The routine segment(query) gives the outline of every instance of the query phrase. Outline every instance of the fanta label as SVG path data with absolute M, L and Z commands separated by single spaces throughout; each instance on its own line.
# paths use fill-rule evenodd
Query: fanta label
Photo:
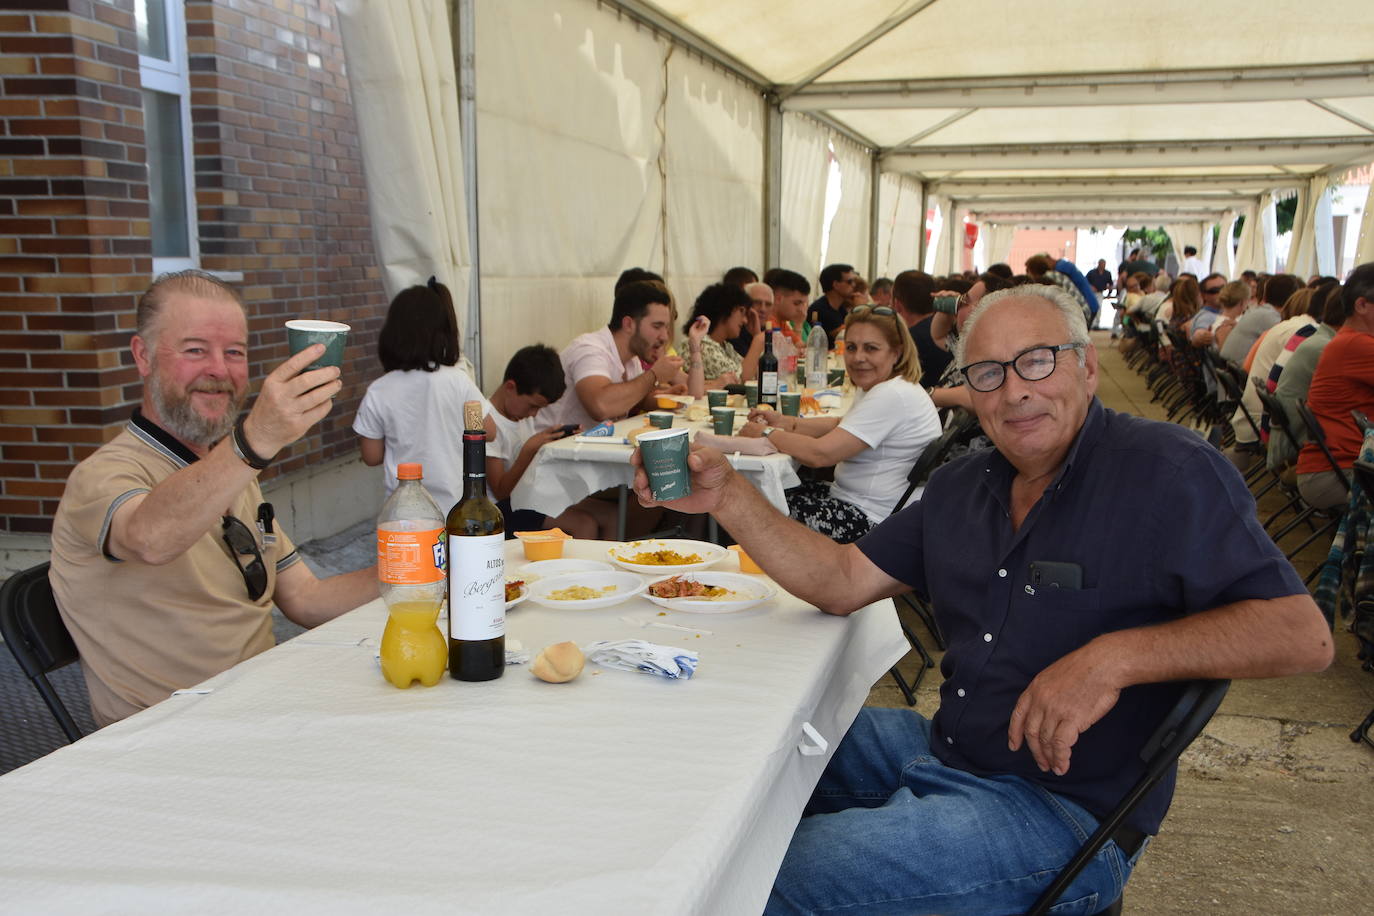
M 420 531 L 377 530 L 378 571 L 379 581 L 389 585 L 424 585 L 443 581 L 446 571 L 445 541 L 447 532 L 442 528 Z

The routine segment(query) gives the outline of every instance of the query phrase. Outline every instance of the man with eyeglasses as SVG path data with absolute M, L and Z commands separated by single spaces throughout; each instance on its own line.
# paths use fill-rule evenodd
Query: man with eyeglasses
M 947 642 L 939 709 L 930 720 L 909 709 L 863 708 L 821 777 L 781 866 L 766 913 L 851 912 L 973 914 L 1024 912 L 1141 773 L 1140 746 L 1176 700 L 1183 679 L 1273 676 L 1325 668 L 1333 654 L 1329 630 L 1302 582 L 1261 528 L 1240 475 L 1217 451 L 1183 427 L 1117 414 L 1097 402 L 1098 363 L 1080 306 L 1057 289 L 1033 284 L 986 295 L 968 317 L 956 354 L 982 427 L 995 446 L 937 469 L 920 500 L 889 518 L 854 545 L 839 545 L 782 518 L 718 454 L 703 448 L 691 453 L 692 495 L 668 505 L 682 511 L 710 511 L 779 585 L 823 611 L 843 615 L 910 590 L 930 599 Z M 1146 798 L 1066 893 L 1066 899 L 1115 900 L 1148 837 L 1156 831 L 1171 799 L 1172 779 Z M 634 481 L 642 502 L 651 496 L 641 470 Z
M 1206 276 L 1199 284 L 1202 307 L 1192 321 L 1189 327 L 1190 339 L 1194 347 L 1202 348 L 1214 345 L 1217 327 L 1223 319 L 1220 295 L 1227 282 L 1225 275 L 1218 273 L 1213 273 Z
M 306 369 L 324 350 L 317 344 L 286 360 L 265 378 L 251 412 L 240 414 L 248 392 L 247 321 L 241 301 L 231 288 L 207 273 L 189 271 L 161 276 L 139 300 L 132 346 L 133 363 L 144 382 L 143 401 L 124 430 L 73 469 L 54 520 L 50 578 L 62 616 L 78 647 L 96 724 L 103 726 L 165 699 L 273 646 L 272 605 L 301 626 L 315 626 L 378 595 L 375 567 L 320 580 L 301 560 L 262 495 L 256 478 L 278 452 L 297 441 L 328 413 L 341 386 L 338 368 Z

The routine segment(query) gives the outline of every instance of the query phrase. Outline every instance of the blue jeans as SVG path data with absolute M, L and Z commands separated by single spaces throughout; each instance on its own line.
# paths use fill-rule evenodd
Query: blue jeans
M 896 916 L 907 913 L 982 916 L 1024 913 L 1098 824 L 1084 808 L 1016 776 L 980 777 L 944 765 L 930 752 L 930 721 L 906 709 L 863 708 L 821 778 L 789 846 L 766 909 L 767 914 L 832 913 Z M 1120 894 L 1135 862 L 1109 841 L 1050 911 L 1057 914 L 1093 914 L 1105 908 Z

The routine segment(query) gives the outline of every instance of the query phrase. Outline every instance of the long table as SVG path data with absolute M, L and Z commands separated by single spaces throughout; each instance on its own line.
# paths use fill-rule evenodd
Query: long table
M 0 779 L 0 899 L 8 912 L 367 913 L 577 914 L 581 913 L 750 914 L 760 911 L 805 799 L 870 687 L 908 649 L 888 600 L 844 618 L 828 616 L 781 592 L 773 601 L 739 613 L 711 615 L 666 612 L 642 598 L 601 610 L 569 612 L 524 602 L 508 613 L 508 634 L 533 652 L 557 641 L 638 638 L 697 650 L 701 660 L 694 679 L 674 680 L 591 666 L 571 684 L 547 685 L 514 665 L 497 681 L 399 690 L 383 681 L 375 655 L 386 611 L 375 601 Z M 605 559 L 605 542 L 571 542 L 566 555 Z M 510 542 L 508 574 L 518 575 L 524 559 Z M 733 556 L 717 568 L 735 571 Z

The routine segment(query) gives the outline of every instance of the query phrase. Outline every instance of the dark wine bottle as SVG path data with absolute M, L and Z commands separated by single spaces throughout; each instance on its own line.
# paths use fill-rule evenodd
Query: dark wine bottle
M 761 405 L 766 404 L 776 409 L 778 402 L 779 391 L 778 360 L 774 353 L 773 346 L 773 338 L 774 330 L 765 331 L 764 350 L 759 359 L 759 400 Z
M 447 515 L 446 526 L 449 557 L 448 601 L 449 617 L 449 667 L 452 678 L 467 681 L 483 681 L 501 677 L 505 667 L 505 612 L 504 527 L 502 514 L 487 496 L 485 462 L 485 434 L 480 402 L 468 401 L 464 407 L 463 459 L 464 463 L 464 494 Z

